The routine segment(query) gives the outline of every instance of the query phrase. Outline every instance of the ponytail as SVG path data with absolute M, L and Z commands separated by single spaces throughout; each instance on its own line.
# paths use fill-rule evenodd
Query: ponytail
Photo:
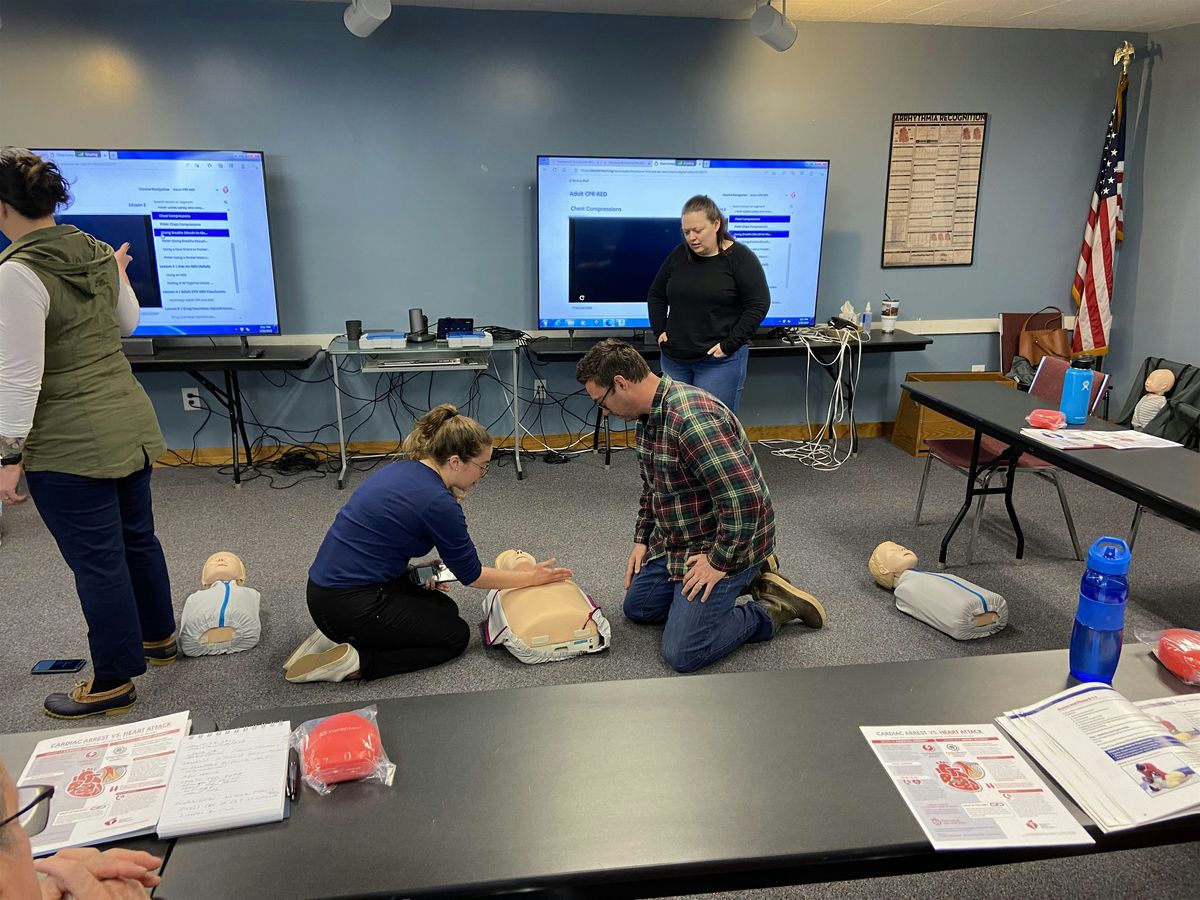
M 492 438 L 480 424 L 470 417 L 460 414 L 453 404 L 441 404 L 430 411 L 415 423 L 413 430 L 403 441 L 401 452 L 404 457 L 411 460 L 429 459 L 442 466 L 455 454 L 464 460 L 472 459 L 492 444 Z
M 727 253 L 724 244 L 733 240 L 728 228 L 728 219 L 713 200 L 706 195 L 695 195 L 684 204 L 681 215 L 698 212 L 704 214 L 709 222 L 719 223 L 717 242 L 718 253 Z
M 68 186 L 57 165 L 27 150 L 13 147 L 2 147 L 0 151 L 0 200 L 24 217 L 31 219 L 41 219 L 52 215 L 61 206 L 67 205 L 70 201 Z

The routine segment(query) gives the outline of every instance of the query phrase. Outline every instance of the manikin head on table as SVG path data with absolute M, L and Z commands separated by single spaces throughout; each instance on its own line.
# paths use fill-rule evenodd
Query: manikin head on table
M 218 551 L 210 556 L 206 561 L 202 569 L 201 578 L 201 586 L 207 588 L 218 582 L 226 582 L 233 581 L 240 585 L 245 584 L 246 570 L 243 561 L 234 553 L 227 551 Z

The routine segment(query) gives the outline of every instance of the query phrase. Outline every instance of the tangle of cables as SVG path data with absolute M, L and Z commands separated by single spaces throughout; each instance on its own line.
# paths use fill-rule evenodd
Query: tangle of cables
M 816 433 L 807 440 L 762 440 L 757 442 L 771 450 L 772 455 L 795 460 L 818 471 L 833 471 L 841 467 L 852 455 L 852 439 L 849 434 L 840 438 L 837 426 L 853 423 L 853 402 L 861 369 L 862 343 L 870 340 L 870 336 L 851 327 L 817 329 L 793 329 L 784 339 L 791 343 L 802 344 L 806 351 L 805 423 L 813 427 L 809 403 L 813 362 L 825 369 L 832 381 L 832 390 L 822 423 Z M 818 356 L 813 347 L 828 347 L 833 343 L 837 347 L 835 355 L 827 361 Z

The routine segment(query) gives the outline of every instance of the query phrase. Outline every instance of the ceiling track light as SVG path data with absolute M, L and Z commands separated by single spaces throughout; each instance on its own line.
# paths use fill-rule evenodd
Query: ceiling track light
M 343 17 L 346 28 L 356 37 L 365 38 L 371 35 L 392 13 L 391 0 L 351 0 L 350 5 L 346 8 Z
M 795 42 L 798 34 L 797 26 L 786 17 L 786 0 L 782 0 L 783 12 L 776 10 L 769 0 L 757 8 L 751 18 L 751 30 L 754 35 L 775 50 L 781 52 L 788 50 Z

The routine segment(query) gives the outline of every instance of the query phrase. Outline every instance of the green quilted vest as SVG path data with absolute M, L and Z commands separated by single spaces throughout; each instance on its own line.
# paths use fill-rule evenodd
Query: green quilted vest
M 60 225 L 28 233 L 0 254 L 0 263 L 17 260 L 30 268 L 45 286 L 50 298 L 45 335 L 45 368 L 32 426 L 23 451 L 24 466 L 27 471 L 50 471 L 106 479 L 123 477 L 143 468 L 147 458 L 152 462 L 167 449 L 152 405 L 121 350 L 121 336 L 116 313 L 119 279 L 112 248 L 71 226 Z

